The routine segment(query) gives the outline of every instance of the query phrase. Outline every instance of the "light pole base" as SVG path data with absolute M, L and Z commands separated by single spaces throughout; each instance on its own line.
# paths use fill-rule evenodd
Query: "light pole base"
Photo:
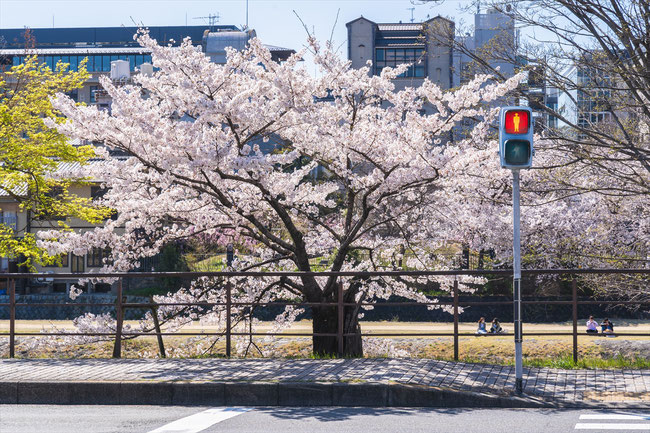
M 521 378 L 516 378 L 515 383 L 515 392 L 520 395 L 523 393 L 523 379 Z

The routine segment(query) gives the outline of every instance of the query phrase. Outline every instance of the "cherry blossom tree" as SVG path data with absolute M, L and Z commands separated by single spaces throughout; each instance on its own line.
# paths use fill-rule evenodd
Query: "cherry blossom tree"
M 244 52 L 228 50 L 226 65 L 215 65 L 187 40 L 179 48 L 161 47 L 143 30 L 136 37 L 143 46 L 151 49 L 156 72 L 151 76 L 137 75 L 132 84 L 117 86 L 105 77 L 100 81 L 112 99 L 111 112 L 77 104 L 61 94 L 53 103 L 69 122 L 52 126 L 68 136 L 106 144 L 96 152 L 105 162 L 85 168 L 85 174 L 102 180 L 108 189 L 101 204 L 117 210 L 118 217 L 84 233 L 43 232 L 42 243 L 53 254 L 69 251 L 81 255 L 95 248 L 111 248 L 111 256 L 102 271 L 124 271 L 134 268 L 142 258 L 157 254 L 166 242 L 202 236 L 234 236 L 255 245 L 253 263 L 234 262 L 234 270 L 313 270 L 309 259 L 320 258 L 331 271 L 363 271 L 387 268 L 402 244 L 415 254 L 406 263 L 412 269 L 429 269 L 444 266 L 433 254 L 444 242 L 472 237 L 467 227 L 481 218 L 481 212 L 499 209 L 497 231 L 505 225 L 509 213 L 500 202 L 474 209 L 456 193 L 476 188 L 472 170 L 494 170 L 502 181 L 509 173 L 498 168 L 489 126 L 498 112 L 485 106 L 516 88 L 520 75 L 497 85 L 481 75 L 459 89 L 445 92 L 427 80 L 419 87 L 396 91 L 392 80 L 407 67 L 386 68 L 379 76 L 371 75 L 369 66 L 357 70 L 312 39 L 309 43 L 320 74 L 314 78 L 300 63 L 304 50 L 280 64 L 273 62 L 269 51 L 255 38 Z M 338 282 L 344 282 L 344 300 L 357 306 L 345 308 L 345 355 L 362 355 L 359 320 L 361 302 L 398 295 L 417 300 L 429 300 L 414 288 L 414 279 L 347 278 L 303 276 L 295 278 L 230 279 L 236 301 L 268 302 L 279 299 L 295 299 L 307 302 L 335 302 Z M 222 301 L 225 281 L 203 278 L 167 297 L 166 301 Z M 336 308 L 311 307 L 314 333 L 337 333 Z M 170 325 L 197 318 L 197 310 L 168 306 L 160 310 L 161 317 L 174 317 Z M 449 142 L 453 128 L 467 117 L 478 119 L 472 133 L 463 141 Z M 313 352 L 330 355 L 337 352 L 335 337 L 313 337 Z M 203 319 L 223 324 L 225 313 L 221 307 L 201 312 Z M 279 329 L 294 320 L 300 310 L 288 307 L 277 321 Z M 130 157 L 114 157 L 107 149 L 125 151 Z M 435 107 L 435 114 L 423 114 L 426 105 Z M 439 279 L 443 289 L 451 284 L 450 279 Z M 483 173 L 488 185 L 493 176 Z

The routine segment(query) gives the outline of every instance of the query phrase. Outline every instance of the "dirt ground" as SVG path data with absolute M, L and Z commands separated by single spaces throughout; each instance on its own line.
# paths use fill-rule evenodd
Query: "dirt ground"
M 390 337 L 372 335 L 403 333 L 453 333 L 453 323 L 389 322 L 362 322 L 361 326 L 364 333 L 364 352 L 366 356 L 419 357 L 442 359 L 453 359 L 453 337 L 426 336 Z M 615 358 L 642 359 L 646 366 L 650 360 L 650 338 L 642 336 L 622 336 L 615 338 L 587 335 L 582 322 L 579 327 L 578 349 L 580 358 L 588 358 L 607 361 Z M 474 336 L 476 323 L 459 323 L 459 332 L 472 335 L 459 338 L 459 358 L 464 361 L 503 364 L 511 363 L 514 354 L 512 328 L 512 323 L 501 323 L 508 334 L 484 337 Z M 239 356 L 258 357 L 292 357 L 305 358 L 311 356 L 311 337 L 279 336 L 272 338 L 254 337 L 252 343 L 245 337 L 234 338 L 234 350 Z M 34 345 L 34 341 L 43 341 L 46 337 L 17 337 L 17 355 L 23 357 L 111 357 L 113 342 L 107 341 L 70 345 L 63 344 L 53 347 Z M 524 336 L 523 350 L 525 359 L 542 364 L 570 358 L 572 351 L 572 336 Z M 182 357 L 224 356 L 225 350 L 223 339 L 215 343 L 210 337 L 165 336 L 164 341 L 167 357 Z M 123 343 L 123 357 L 147 358 L 160 356 L 155 337 L 139 337 Z M 16 322 L 16 332 L 37 332 L 55 327 L 59 329 L 73 330 L 72 321 L 21 321 Z M 616 320 L 616 331 L 620 333 L 650 333 L 650 323 L 636 320 L 626 321 Z M 571 332 L 573 326 L 567 322 L 548 324 L 524 324 L 524 332 Z M 0 356 L 7 356 L 9 322 L 0 320 Z M 311 332 L 311 321 L 301 321 L 293 324 L 286 332 L 307 334 Z M 184 327 L 180 332 L 218 332 L 217 327 L 203 326 L 196 322 Z M 272 329 L 272 322 L 263 322 L 255 330 L 264 334 Z M 125 322 L 135 327 L 138 322 Z
M 365 322 L 361 321 L 362 332 L 371 334 L 388 333 L 436 333 L 453 332 L 453 323 L 411 322 L 394 322 L 390 321 L 374 322 Z M 16 332 L 37 332 L 54 326 L 59 329 L 74 330 L 72 321 L 22 320 L 16 320 Z M 560 323 L 523 323 L 523 332 L 572 332 L 572 322 L 562 322 Z M 616 331 L 622 333 L 650 333 L 650 321 L 632 320 L 612 320 L 615 324 Z M 312 325 L 310 320 L 302 320 L 293 324 L 286 332 L 295 333 L 310 333 Z M 187 325 L 182 328 L 182 332 L 213 332 L 217 330 L 216 326 L 202 325 L 194 321 L 191 325 Z M 475 322 L 459 322 L 459 332 L 473 334 L 476 330 L 477 326 Z M 266 332 L 271 330 L 274 322 L 261 322 L 257 328 L 257 332 Z M 591 339 L 595 337 L 585 334 L 584 320 L 580 320 L 578 327 L 579 334 L 582 338 Z M 0 334 L 9 332 L 9 320 L 0 320 Z M 513 329 L 513 324 L 502 322 L 502 328 L 511 333 Z M 137 328 L 138 321 L 125 321 L 125 323 Z M 648 339 L 648 337 L 626 337 L 626 339 Z M 512 338 L 512 335 L 505 335 L 506 338 Z M 489 338 L 503 338 L 499 336 Z

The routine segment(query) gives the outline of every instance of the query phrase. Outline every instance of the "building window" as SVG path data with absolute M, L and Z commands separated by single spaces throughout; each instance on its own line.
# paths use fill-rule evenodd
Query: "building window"
M 60 264 L 57 262 L 50 264 L 44 267 L 56 267 L 60 268 L 69 266 L 69 255 L 66 253 L 59 255 L 60 259 Z
M 87 265 L 90 269 L 90 267 L 100 267 L 104 265 L 104 259 L 108 258 L 110 254 L 110 248 L 93 248 L 91 252 L 88 254 L 87 261 Z
M 78 102 L 78 89 L 74 89 L 69 92 L 66 92 L 66 95 L 72 99 L 73 101 Z
M 99 199 L 103 197 L 107 191 L 107 189 L 102 187 L 98 185 L 94 185 L 92 186 L 91 187 L 91 199 L 96 200 L 94 199 Z
M 96 103 L 96 93 L 98 90 L 99 86 L 95 85 L 91 86 L 90 85 L 89 91 L 90 89 L 90 103 Z
M 71 255 L 70 261 L 71 271 L 73 273 L 81 273 L 85 272 L 85 264 L 84 262 L 85 256 L 79 256 L 72 254 Z
M 101 71 L 107 72 L 105 71 L 110 71 L 110 62 L 111 60 L 109 55 L 103 55 L 101 56 L 102 60 L 102 64 Z
M 405 63 L 410 65 L 407 71 L 399 76 L 402 77 L 425 77 L 424 53 L 424 49 L 376 48 L 375 53 L 376 62 L 375 67 L 375 75 L 379 75 L 385 67 L 394 67 Z
M 94 200 L 102 198 L 107 191 L 107 188 L 104 188 L 98 185 L 94 185 L 92 186 L 91 187 L 91 198 Z M 112 213 L 110 217 L 111 220 L 117 220 L 118 212 L 113 209 Z
M 17 212 L 13 211 L 0 211 L 0 222 L 7 227 L 15 231 L 17 227 Z
M 76 56 L 69 56 L 69 65 L 70 63 L 69 70 L 72 71 L 77 71 L 78 67 L 78 57 Z

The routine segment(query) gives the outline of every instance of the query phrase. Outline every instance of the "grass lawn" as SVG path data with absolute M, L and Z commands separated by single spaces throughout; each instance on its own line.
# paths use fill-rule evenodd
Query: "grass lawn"
M 572 327 L 570 322 L 547 324 L 533 323 L 524 325 L 524 336 L 523 349 L 525 365 L 564 368 L 650 368 L 650 344 L 647 337 L 642 336 L 609 338 L 585 334 L 581 322 L 578 341 L 579 361 L 575 366 L 572 360 L 572 336 L 525 336 L 525 332 L 570 332 Z M 361 326 L 368 342 L 389 342 L 393 352 L 384 353 L 373 351 L 370 344 L 365 356 L 405 356 L 453 360 L 453 337 L 373 337 L 372 334 L 399 333 L 453 332 L 453 323 L 383 322 L 362 322 Z M 459 337 L 459 357 L 460 361 L 508 365 L 512 364 L 514 355 L 513 334 L 483 337 L 473 336 Z M 307 337 L 278 336 L 270 341 L 262 341 L 264 337 L 255 337 L 254 341 L 263 349 L 265 356 L 311 358 L 311 339 Z M 225 349 L 223 341 L 217 342 L 211 355 L 201 354 L 210 345 L 200 338 L 180 336 L 164 336 L 168 356 L 190 357 L 223 356 Z M 101 342 L 70 349 L 67 353 L 55 353 L 47 349 L 41 353 L 25 353 L 20 356 L 31 357 L 69 356 L 76 357 L 111 357 L 112 342 Z M 158 353 L 155 337 L 141 337 L 124 343 L 124 357 L 153 357 Z M 60 329 L 73 329 L 72 321 L 27 321 L 19 320 L 16 325 L 17 332 L 37 332 L 52 325 Z M 617 332 L 650 333 L 650 323 L 637 320 L 615 320 Z M 299 333 L 311 333 L 311 321 L 304 320 L 295 323 L 286 332 Z M 203 326 L 195 322 L 182 328 L 183 332 L 219 331 L 215 326 Z M 476 323 L 459 323 L 459 333 L 475 333 Z M 272 322 L 263 322 L 257 327 L 256 332 L 269 332 L 273 326 Z M 0 354 L 6 356 L 8 338 L 4 337 L 0 339 Z M 7 334 L 9 327 L 8 320 L 0 321 L 0 334 Z M 513 328 L 513 323 L 501 323 L 504 328 L 511 332 Z M 252 350 L 248 356 L 260 356 L 259 352 Z M 128 322 L 132 326 L 137 326 L 137 322 Z

